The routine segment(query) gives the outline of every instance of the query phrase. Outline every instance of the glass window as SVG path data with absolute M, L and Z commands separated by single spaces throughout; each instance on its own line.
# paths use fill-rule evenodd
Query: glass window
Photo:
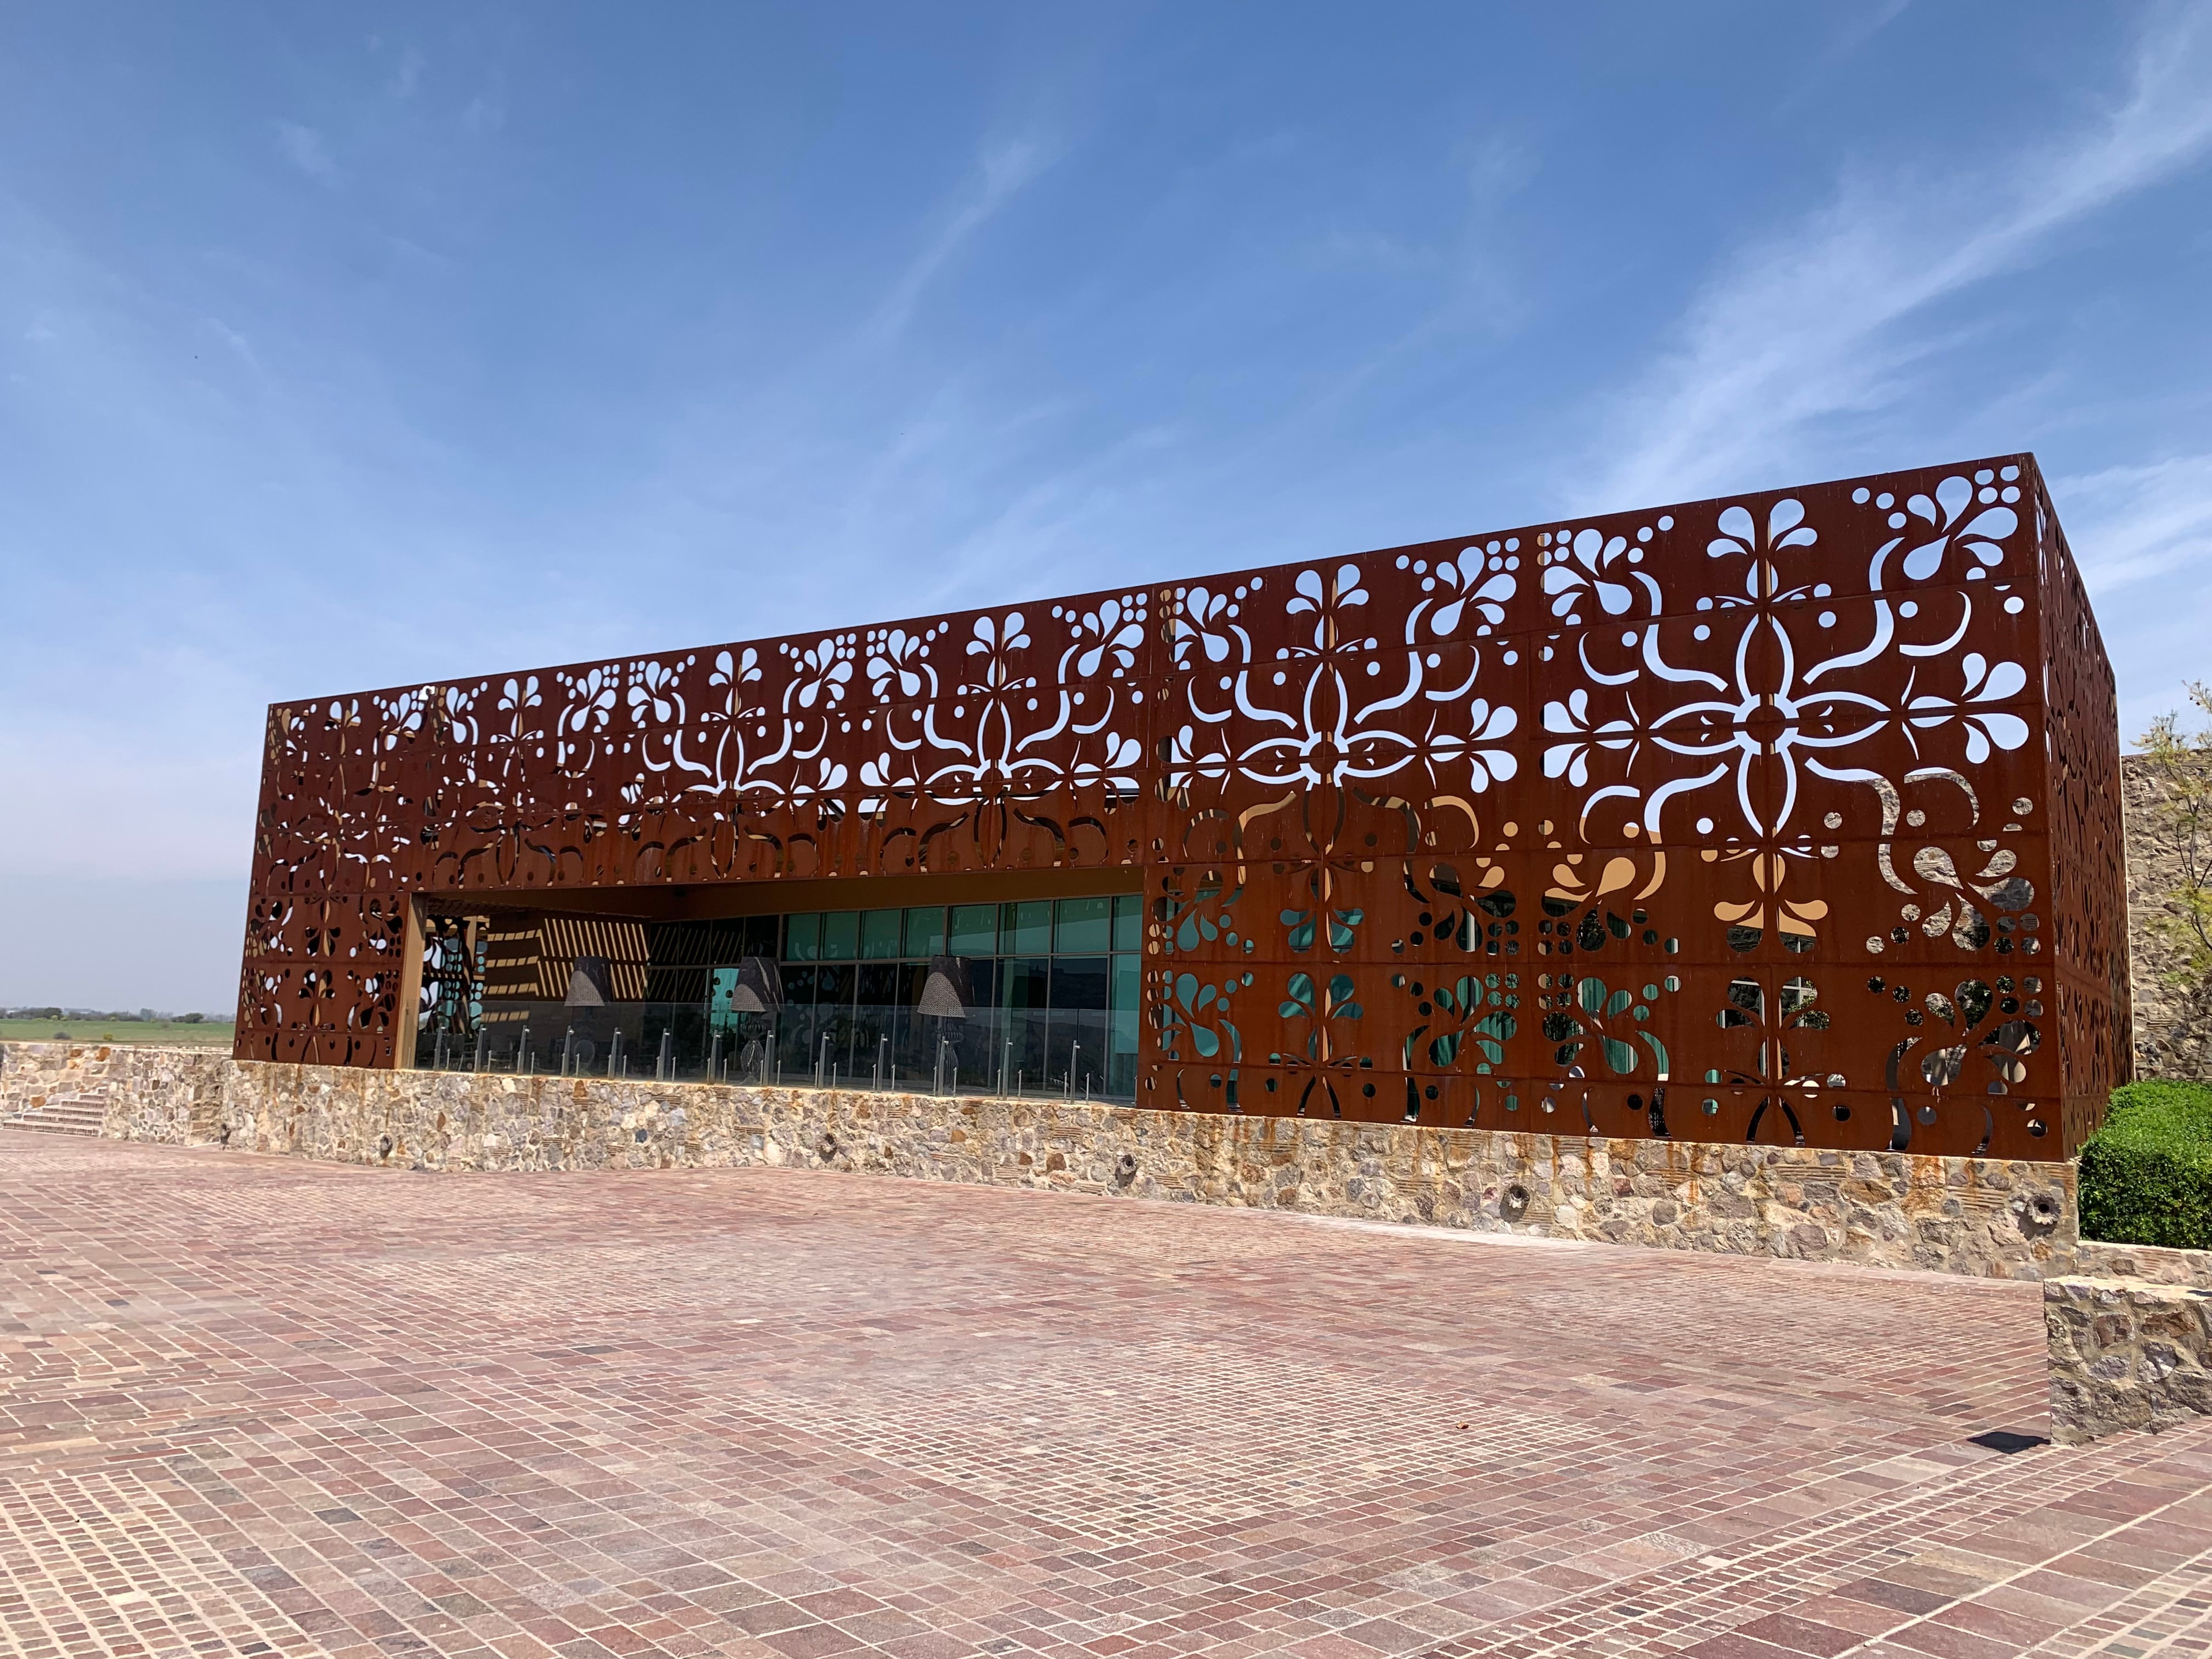
M 864 1007 L 890 1007 L 901 1004 L 902 969 L 896 963 L 869 963 L 858 969 L 856 1003 Z
M 787 968 L 781 972 L 786 1009 L 811 1008 L 815 1000 L 817 969 L 811 968 Z
M 904 914 L 904 939 L 903 954 L 907 958 L 919 959 L 945 953 L 945 911 L 943 906 L 908 908 Z
M 1048 901 L 1004 903 L 1001 907 L 1000 921 L 1001 950 L 1007 954 L 1044 955 L 1050 953 L 1053 904 Z
M 899 975 L 898 989 L 894 1000 L 898 1005 L 909 1009 L 917 1007 L 927 985 L 928 970 L 927 963 L 920 962 L 901 963 L 896 971 Z
M 969 983 L 966 1006 L 971 1012 L 996 1006 L 999 962 L 988 957 L 968 962 L 966 965 Z
M 1142 896 L 1136 895 L 1123 895 L 1113 900 L 1112 949 L 1116 951 L 1135 951 L 1142 949 Z
M 900 956 L 902 915 L 898 909 L 866 911 L 860 918 L 859 955 L 865 960 L 896 959 Z
M 787 920 L 783 959 L 792 962 L 811 962 L 820 959 L 821 918 L 819 913 L 791 915 Z
M 825 965 L 817 969 L 815 1001 L 817 1006 L 836 1006 L 847 1008 L 854 1002 L 855 968 L 847 964 L 834 966 Z
M 857 955 L 860 917 L 854 911 L 827 914 L 822 919 L 821 959 L 826 961 L 850 961 Z
M 998 988 L 1000 1006 L 1009 1009 L 1042 1011 L 1047 1007 L 1050 979 L 1049 957 L 1010 957 L 1000 963 L 1001 978 Z
M 1105 1011 L 1109 1005 L 1109 958 L 1103 956 L 1079 957 L 1058 957 L 1053 961 L 1051 980 L 1051 1006 L 1055 1013 L 1066 1011 L 1085 1010 Z
M 1111 899 L 1104 897 L 1059 900 L 1056 908 L 1054 952 L 1063 954 L 1103 954 L 1109 947 Z
M 950 922 L 950 954 L 964 957 L 994 957 L 997 952 L 997 907 L 987 904 L 951 907 Z
M 1109 1093 L 1123 1097 L 1133 1096 L 1136 1085 L 1142 958 L 1135 954 L 1117 954 L 1113 957 L 1109 995 L 1111 1011 L 1107 1017 L 1107 1087 Z
M 1109 1006 L 1116 1012 L 1135 1013 L 1140 1003 L 1140 957 L 1133 954 L 1117 954 L 1112 959 L 1110 998 Z

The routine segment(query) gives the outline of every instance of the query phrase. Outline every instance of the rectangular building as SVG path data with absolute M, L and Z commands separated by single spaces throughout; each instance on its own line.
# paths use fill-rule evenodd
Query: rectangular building
M 1143 1105 L 1540 1131 L 2054 1158 L 2079 1145 L 2130 1060 L 2114 682 L 2088 604 L 2033 457 L 2019 455 L 978 611 L 277 705 L 270 713 L 236 1050 L 242 1059 L 1086 1096 Z

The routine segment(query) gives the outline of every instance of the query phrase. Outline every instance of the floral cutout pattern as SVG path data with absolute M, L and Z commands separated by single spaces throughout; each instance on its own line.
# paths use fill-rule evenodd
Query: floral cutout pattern
M 2011 458 L 1030 604 L 287 703 L 270 711 L 242 996 L 241 1054 L 390 1063 L 390 953 L 414 906 L 520 905 L 589 889 L 1029 872 L 1142 886 L 1152 897 L 1139 1092 L 1197 1105 L 1527 1127 L 1526 1107 L 1575 1091 L 1596 1132 L 1822 1139 L 1839 1146 L 1887 1146 L 1903 1098 L 1912 1148 L 2045 1153 L 2079 1133 L 2067 1102 L 2090 1098 L 2124 1053 L 2124 992 L 2027 994 L 1939 1042 L 1929 997 L 1972 982 L 2107 985 L 2118 901 L 2106 672 L 2077 575 L 2029 459 Z M 1811 994 L 1841 971 L 1917 987 L 1912 1004 Z

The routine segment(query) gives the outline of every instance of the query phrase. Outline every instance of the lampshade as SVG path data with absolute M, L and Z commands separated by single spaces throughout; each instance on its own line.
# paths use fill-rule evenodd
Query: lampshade
M 754 955 L 743 959 L 730 1004 L 734 1012 L 763 1014 L 780 1009 L 784 999 L 778 967 L 771 959 Z
M 964 1019 L 968 994 L 968 980 L 965 961 L 948 956 L 932 957 L 916 1012 L 924 1016 Z
M 580 956 L 575 959 L 564 1001 L 565 1006 L 571 1008 L 603 1006 L 611 1000 L 611 969 L 608 958 L 602 956 Z

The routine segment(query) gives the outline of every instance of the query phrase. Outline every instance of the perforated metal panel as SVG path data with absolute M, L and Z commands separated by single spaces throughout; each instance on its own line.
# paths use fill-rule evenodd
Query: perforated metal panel
M 392 1064 L 405 901 L 819 878 L 876 877 L 1140 866 L 1150 902 L 1140 1104 L 1589 1133 L 2055 1157 L 2085 1133 L 2129 1052 L 2112 677 L 2032 458 L 2021 456 L 1547 525 L 1160 586 L 276 707 L 270 714 L 239 1038 L 242 1056 Z

